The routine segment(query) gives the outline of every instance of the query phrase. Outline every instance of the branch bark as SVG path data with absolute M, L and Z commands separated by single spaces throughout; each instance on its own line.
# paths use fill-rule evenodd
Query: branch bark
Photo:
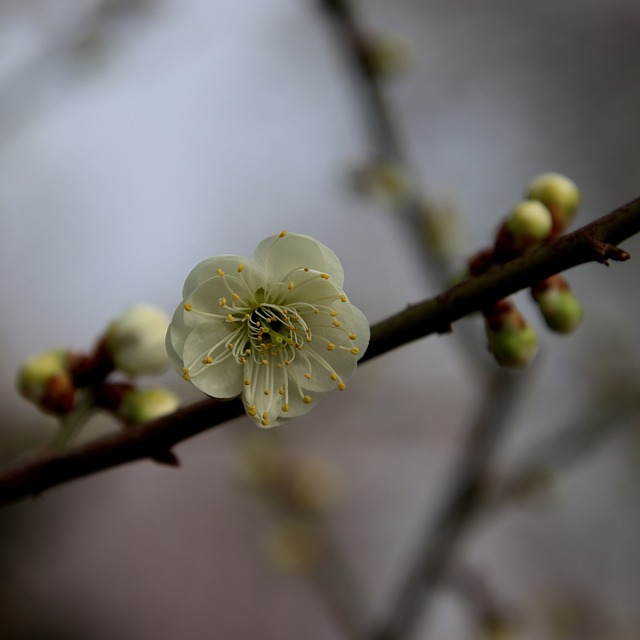
M 511 262 L 497 266 L 481 276 L 463 282 L 436 297 L 412 306 L 372 326 L 371 343 L 361 362 L 369 360 L 410 342 L 432 334 L 448 332 L 453 322 L 519 290 L 529 287 L 554 274 L 591 261 L 605 263 L 609 260 L 626 260 L 630 255 L 616 245 L 640 232 L 640 197 L 567 236 L 557 239 Z M 0 505 L 24 497 L 38 495 L 51 487 L 119 465 L 146 458 L 172 463 L 171 448 L 178 443 L 201 432 L 219 425 L 242 414 L 243 408 L 240 400 L 224 401 L 209 399 L 184 408 L 171 415 L 137 428 L 123 431 L 63 452 L 44 451 L 19 462 L 0 473 Z

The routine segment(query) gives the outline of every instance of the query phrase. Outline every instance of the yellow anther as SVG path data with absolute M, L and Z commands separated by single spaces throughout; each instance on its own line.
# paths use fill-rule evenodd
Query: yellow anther
M 254 417 L 257 415 L 257 411 L 255 405 L 249 405 L 247 408 L 247 412 L 249 416 Z
M 334 372 L 330 374 L 330 378 L 332 381 L 336 381 L 338 378 L 337 374 Z
M 270 394 L 269 390 L 267 389 L 264 390 L 264 395 L 267 396 L 271 395 Z
M 234 321 L 234 316 L 233 318 L 232 314 L 228 314 L 227 317 L 227 321 L 231 322 Z
M 262 359 L 261 362 L 262 365 L 265 366 L 269 363 L 268 362 L 267 359 Z
M 342 391 L 346 389 L 346 384 L 341 382 L 341 383 L 338 384 L 338 390 L 340 390 Z
M 284 363 L 285 365 L 289 365 L 290 363 L 290 361 L 289 360 L 285 360 Z
M 315 306 L 313 309 L 314 314 L 318 314 L 319 312 L 319 311 Z
M 337 320 L 336 319 L 333 323 L 333 326 L 337 328 L 341 326 L 341 323 Z
M 283 387 L 279 387 L 278 391 L 279 395 L 283 396 L 285 392 L 285 391 Z
M 244 381 L 244 384 L 245 386 L 249 386 L 251 383 L 250 379 L 248 378 L 247 377 Z
M 307 266 L 306 266 L 303 268 L 304 272 L 308 272 L 310 268 Z
M 305 339 L 306 342 L 312 342 L 312 337 L 309 335 L 307 335 Z
M 306 404 L 308 404 L 312 402 L 312 400 L 311 396 L 307 395 L 306 395 L 304 396 L 303 397 L 303 402 Z
M 348 338 L 351 340 L 356 340 L 358 336 L 357 335 L 357 334 L 352 333 L 348 335 Z
M 240 299 L 240 295 L 234 292 L 232 295 L 233 299 L 237 301 L 238 300 Z
M 345 303 L 347 302 L 347 298 L 345 294 L 342 294 L 340 297 L 341 302 Z
M 245 265 L 241 263 L 239 263 L 237 269 L 237 270 L 239 273 L 243 271 L 245 267 Z
M 286 236 L 287 232 L 286 230 L 282 230 L 280 234 L 279 233 L 279 238 L 282 238 Z
M 183 368 L 182 370 L 183 374 L 182 376 L 184 380 L 189 381 L 190 381 L 191 378 L 189 372 L 187 368 Z
M 227 305 L 227 301 L 226 297 L 222 296 L 224 297 L 219 298 L 219 304 L 222 308 L 223 307 Z
M 207 356 L 206 358 L 202 360 L 202 364 L 207 365 L 212 363 L 213 362 L 213 358 L 211 356 Z
M 218 268 L 216 273 L 217 273 L 218 276 L 223 276 L 225 275 L 224 271 L 220 268 Z
M 193 307 L 191 303 L 186 303 L 184 306 L 184 310 L 188 312 L 192 311 Z
M 240 359 L 240 360 L 243 365 L 246 364 L 247 364 L 247 360 L 243 355 Z
M 294 282 L 292 281 L 291 280 L 288 284 L 288 289 L 291 290 L 294 288 Z
M 325 273 L 321 273 L 320 276 L 322 278 L 326 280 L 327 280 L 331 277 L 329 275 Z
M 357 347 L 353 347 L 351 350 L 351 353 L 354 355 L 358 355 L 360 353 L 358 348 Z
M 329 351 L 333 351 L 335 348 L 335 344 L 334 344 L 330 342 L 327 345 L 327 350 Z
M 283 365 L 282 364 L 280 361 L 279 363 L 276 364 L 278 365 L 276 365 L 278 369 L 281 369 Z
M 232 350 L 234 348 L 234 344 L 232 343 L 227 343 L 227 345 L 226 345 L 229 350 Z
M 285 413 L 289 411 L 289 404 L 287 403 L 283 403 L 281 407 L 282 411 L 283 412 Z
M 338 313 L 337 311 L 333 310 L 328 314 L 332 317 L 337 317 Z
M 307 379 L 311 379 L 311 373 L 306 373 L 305 372 L 304 377 Z

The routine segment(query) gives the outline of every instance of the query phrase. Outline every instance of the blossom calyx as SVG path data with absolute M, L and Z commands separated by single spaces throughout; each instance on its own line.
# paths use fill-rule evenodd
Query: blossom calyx
M 235 255 L 223 255 L 205 260 L 195 267 L 186 279 L 183 291 L 183 301 L 174 314 L 167 333 L 166 346 L 171 364 L 182 376 L 208 395 L 223 398 L 241 395 L 247 414 L 257 426 L 269 427 L 309 412 L 323 393 L 334 389 L 344 390 L 368 344 L 370 332 L 368 323 L 361 311 L 351 304 L 343 290 L 344 273 L 336 255 L 322 243 L 308 236 L 283 232 L 262 240 L 251 259 Z
M 138 304 L 131 307 L 109 325 L 103 341 L 103 346 L 111 358 L 116 369 L 130 376 L 135 376 L 160 372 L 167 364 L 167 356 L 164 342 L 169 320 L 164 311 L 152 305 L 146 304 Z
M 33 356 L 26 360 L 18 372 L 17 386 L 22 395 L 45 411 L 58 415 L 64 415 L 73 409 L 76 390 L 69 369 L 69 357 L 66 351 L 60 350 L 51 350 Z
M 577 185 L 570 178 L 558 173 L 544 173 L 533 179 L 526 190 L 526 197 L 543 203 L 551 212 L 553 219 L 553 237 L 566 229 L 574 218 L 580 203 L 581 195 Z

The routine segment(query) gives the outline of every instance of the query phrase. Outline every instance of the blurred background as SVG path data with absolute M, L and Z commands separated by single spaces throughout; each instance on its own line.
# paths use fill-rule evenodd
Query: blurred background
M 28 355 L 55 346 L 89 349 L 111 319 L 135 302 L 146 301 L 174 311 L 185 276 L 199 260 L 221 253 L 251 254 L 260 239 L 284 229 L 314 236 L 336 251 L 346 269 L 345 291 L 372 323 L 445 289 L 444 276 L 427 268 L 404 223 L 386 202 L 353 191 L 353 171 L 368 164 L 375 153 L 349 66 L 333 26 L 316 2 L 293 0 L 0 0 L 0 296 L 3 301 L 0 458 L 7 462 L 49 442 L 56 425 L 16 395 L 15 371 Z M 416 342 L 363 366 L 346 393 L 328 397 L 310 414 L 274 431 L 257 432 L 244 417 L 179 445 L 180 470 L 143 461 L 78 481 L 0 511 L 0 638 L 11 640 L 253 639 L 347 638 L 350 612 L 372 625 L 385 618 L 428 527 L 442 507 L 466 436 L 486 401 L 486 379 L 498 369 L 484 349 L 481 321 L 473 317 L 456 325 L 454 334 Z M 387 96 L 421 193 L 446 210 L 447 259 L 459 269 L 470 254 L 491 242 L 497 225 L 534 175 L 551 170 L 568 174 L 583 190 L 579 226 L 640 195 L 640 4 L 631 0 L 540 0 L 536 2 L 413 0 L 355 2 L 364 30 L 404 37 L 410 49 L 406 70 L 386 83 Z M 414 638 L 516 637 L 526 639 L 625 640 L 640 637 L 640 420 L 640 304 L 638 298 L 640 239 L 624 243 L 635 259 L 626 264 L 580 266 L 567 276 L 586 309 L 586 319 L 574 336 L 559 338 L 546 331 L 525 293 L 516 298 L 540 333 L 541 350 L 531 370 L 507 375 L 518 388 L 491 473 L 493 478 L 512 477 L 540 443 L 569 428 L 573 436 L 543 477 L 470 525 L 451 564 L 452 578 L 440 587 Z M 273 500 L 263 474 L 283 457 L 304 488 L 302 514 Z M 580 428 L 623 405 L 630 408 L 622 417 L 600 419 L 603 435 L 587 447 Z M 201 396 L 173 373 L 160 379 L 189 403 Z M 105 419 L 89 424 L 81 437 L 88 440 L 118 427 Z

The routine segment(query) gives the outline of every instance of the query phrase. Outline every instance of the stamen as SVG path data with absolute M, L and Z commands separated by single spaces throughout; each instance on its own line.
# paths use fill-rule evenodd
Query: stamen
M 221 307 L 225 307 L 227 305 L 227 301 L 226 297 L 222 296 L 223 297 L 219 298 L 219 304 Z
M 255 417 L 257 414 L 257 410 L 255 405 L 251 404 L 252 405 L 248 405 L 247 410 L 248 415 L 252 417 Z
M 289 405 L 288 403 L 284 403 L 281 405 L 281 409 L 283 413 L 285 413 L 289 411 Z
M 286 236 L 287 232 L 287 231 L 283 229 L 279 235 L 279 238 L 284 238 Z
M 311 379 L 311 373 L 305 373 L 304 375 L 306 379 Z
M 224 271 L 220 268 L 218 268 L 217 271 L 217 275 L 222 277 L 223 276 L 225 275 Z
M 186 303 L 184 306 L 184 310 L 188 312 L 191 312 L 193 308 L 193 305 L 190 303 Z
M 351 350 L 351 353 L 354 355 L 358 355 L 360 353 L 358 348 L 357 347 L 353 347 Z
M 248 378 L 247 377 L 244 381 L 244 384 L 245 386 L 249 386 L 251 383 L 250 379 Z
M 358 336 L 357 335 L 357 334 L 352 333 L 348 335 L 348 338 L 353 341 L 354 340 L 356 340 Z
M 213 358 L 211 356 L 207 356 L 206 358 L 202 360 L 202 364 L 207 365 L 212 363 L 213 362 Z
M 333 351 L 335 348 L 335 344 L 334 344 L 330 342 L 327 345 L 327 350 L 329 351 Z
M 308 404 L 312 402 L 312 400 L 311 396 L 307 395 L 304 395 L 303 398 L 303 402 L 306 404 Z
M 341 383 L 338 384 L 338 390 L 342 391 L 346 389 L 346 384 L 341 382 Z
M 347 298 L 345 294 L 342 294 L 340 297 L 341 302 L 345 303 L 347 302 Z

